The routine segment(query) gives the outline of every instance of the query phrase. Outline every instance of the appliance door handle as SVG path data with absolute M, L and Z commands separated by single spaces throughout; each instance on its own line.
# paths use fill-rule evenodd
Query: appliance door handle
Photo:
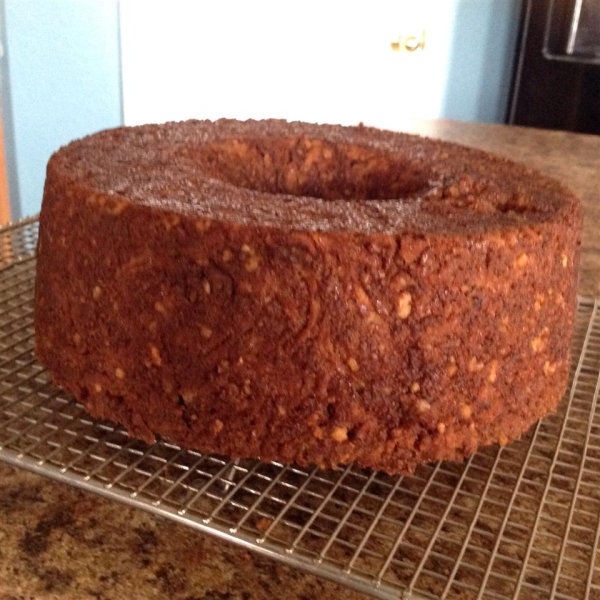
M 570 22 L 566 47 L 566 54 L 571 56 L 590 55 L 600 57 L 600 0 L 575 0 Z
M 600 64 L 600 0 L 573 0 L 571 12 L 566 12 L 566 6 L 556 0 L 550 0 L 547 13 L 542 52 L 546 59 L 582 64 Z
M 583 0 L 575 0 L 569 28 L 569 33 L 567 41 L 566 52 L 567 54 L 572 55 L 574 54 L 577 40 L 577 36 L 581 17 L 581 12 L 583 4 Z

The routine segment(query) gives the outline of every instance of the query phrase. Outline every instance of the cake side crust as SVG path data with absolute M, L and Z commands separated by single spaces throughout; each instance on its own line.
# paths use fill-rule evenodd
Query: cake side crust
M 555 409 L 567 384 L 576 294 L 580 219 L 577 204 L 568 195 L 553 217 L 527 220 L 519 213 L 491 231 L 400 231 L 394 234 L 356 230 L 308 231 L 227 221 L 130 202 L 122 195 L 105 194 L 64 176 L 64 164 L 49 165 L 41 218 L 35 305 L 36 353 L 58 384 L 75 394 L 93 416 L 122 423 L 133 436 L 152 442 L 157 435 L 199 451 L 323 466 L 351 463 L 395 473 L 409 473 L 423 461 L 466 458 L 479 446 L 514 441 L 537 420 Z

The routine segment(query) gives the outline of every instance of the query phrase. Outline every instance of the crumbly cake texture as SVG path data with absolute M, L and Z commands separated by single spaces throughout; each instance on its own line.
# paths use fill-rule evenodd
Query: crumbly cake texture
M 449 143 L 359 126 L 352 128 L 277 121 L 193 121 L 108 130 L 70 143 L 49 160 L 40 223 L 35 307 L 36 353 L 57 384 L 72 392 L 93 416 L 123 424 L 133 436 L 152 443 L 156 436 L 205 452 L 326 467 L 350 463 L 392 473 L 410 473 L 420 462 L 467 457 L 481 445 L 509 443 L 557 406 L 567 384 L 576 295 L 581 219 L 579 201 L 559 183 L 505 159 Z

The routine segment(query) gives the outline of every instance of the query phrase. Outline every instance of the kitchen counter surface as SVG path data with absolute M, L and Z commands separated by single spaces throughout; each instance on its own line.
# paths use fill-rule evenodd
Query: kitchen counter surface
M 307 599 L 364 598 L 359 594 L 343 590 L 339 586 L 254 555 L 244 550 L 173 523 L 0 463 L 0 600 L 58 599 L 63 600 L 104 600 L 169 598 L 173 600 L 243 600 L 269 598 Z M 581 197 L 585 215 L 580 292 L 584 295 L 600 295 L 600 237 L 597 233 L 600 223 L 600 137 L 513 127 L 438 121 L 408 121 L 405 130 L 469 145 L 498 153 L 523 162 L 561 180 Z

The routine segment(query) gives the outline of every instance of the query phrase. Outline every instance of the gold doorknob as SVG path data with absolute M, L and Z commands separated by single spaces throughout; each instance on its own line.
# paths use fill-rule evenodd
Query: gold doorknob
M 412 53 L 418 50 L 425 50 L 426 32 L 424 29 L 419 35 L 400 35 L 397 39 L 390 42 L 391 49 L 396 52 L 407 52 Z

